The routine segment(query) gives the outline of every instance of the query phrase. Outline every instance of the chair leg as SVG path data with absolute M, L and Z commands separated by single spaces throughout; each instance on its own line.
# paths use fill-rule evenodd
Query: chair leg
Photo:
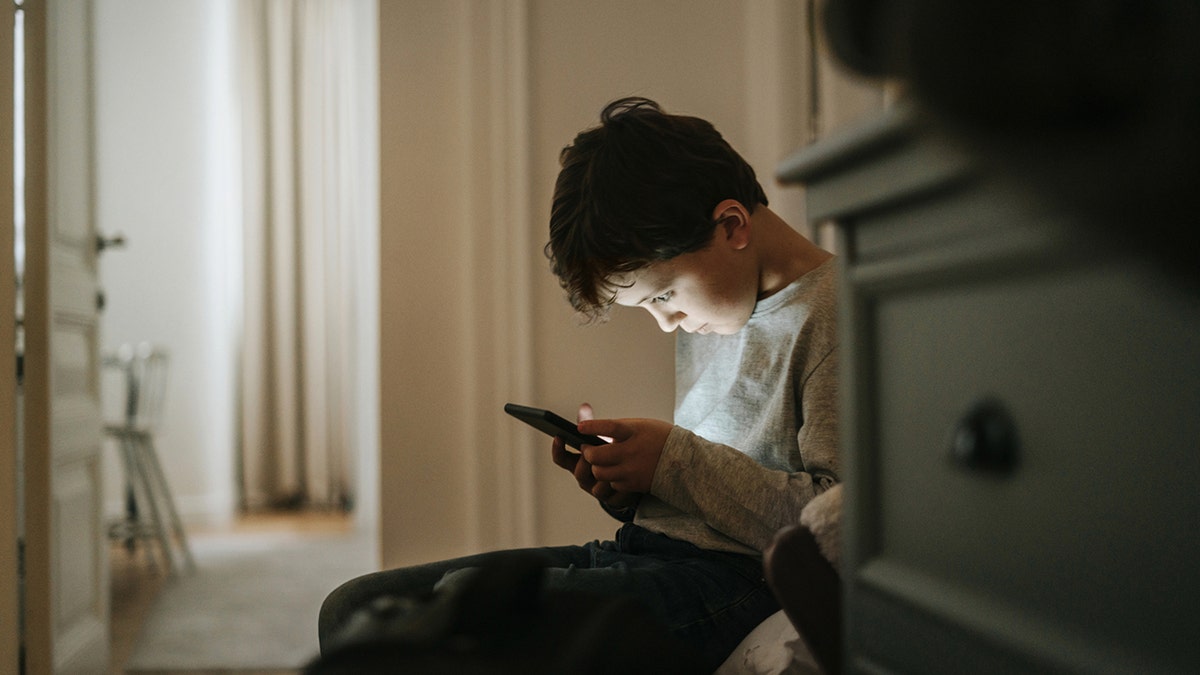
M 129 524 L 138 522 L 138 503 L 135 493 L 135 489 L 126 472 L 125 491 L 125 522 Z M 137 539 L 131 527 L 129 531 L 124 533 L 123 543 L 128 552 L 132 554 L 136 546 Z
M 135 440 L 129 434 L 121 434 L 120 439 L 120 451 L 125 470 L 127 497 L 127 514 L 128 541 L 143 539 L 143 527 L 144 507 L 152 503 L 153 497 L 149 490 L 149 485 L 145 482 L 139 469 Z M 146 557 L 151 570 L 155 571 L 157 566 L 154 554 L 150 547 L 146 547 Z M 162 551 L 166 571 L 170 570 L 171 562 L 167 551 Z
M 144 434 L 139 433 L 132 436 L 135 449 L 134 458 L 138 477 L 146 488 L 153 526 L 154 533 L 166 558 L 169 574 L 173 576 L 176 572 L 174 556 L 164 523 L 160 512 L 156 490 L 147 467 L 145 442 L 146 438 Z
M 176 508 L 172 494 L 157 456 L 156 450 L 151 437 L 147 435 L 143 440 L 144 455 L 150 468 L 166 506 L 170 520 L 170 526 L 174 535 L 178 542 L 183 554 L 186 569 L 189 573 L 195 570 L 195 564 L 188 540 Z

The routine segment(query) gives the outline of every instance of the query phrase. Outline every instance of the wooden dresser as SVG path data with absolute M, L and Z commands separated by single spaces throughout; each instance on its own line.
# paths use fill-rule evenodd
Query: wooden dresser
M 857 673 L 1200 673 L 1200 293 L 1165 280 L 1152 264 L 1104 247 L 1078 218 L 1043 203 L 1036 194 L 980 169 L 971 155 L 922 125 L 911 110 L 898 108 L 856 130 L 803 149 L 780 166 L 780 179 L 805 186 L 810 220 L 835 223 L 841 267 L 841 414 L 847 500 L 845 553 L 845 669 Z

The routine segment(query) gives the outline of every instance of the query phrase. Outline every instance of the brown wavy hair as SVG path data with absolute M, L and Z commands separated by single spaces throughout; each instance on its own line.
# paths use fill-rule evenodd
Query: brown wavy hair
M 695 117 L 665 113 L 655 101 L 632 96 L 611 102 L 601 111 L 600 125 L 578 134 L 560 153 L 561 169 L 555 185 L 550 222 L 550 239 L 544 250 L 572 306 L 591 320 L 604 318 L 615 297 L 617 277 L 688 252 L 701 250 L 710 242 L 715 225 L 712 212 L 721 201 L 734 198 L 752 212 L 759 205 L 768 205 L 766 196 L 751 167 L 708 121 Z

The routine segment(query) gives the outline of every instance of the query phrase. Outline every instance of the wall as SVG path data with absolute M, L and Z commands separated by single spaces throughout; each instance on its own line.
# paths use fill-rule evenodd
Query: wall
M 123 234 L 128 242 L 124 249 L 107 251 L 101 258 L 101 283 L 108 301 L 102 318 L 102 344 L 112 347 L 125 342 L 150 341 L 167 347 L 172 358 L 159 449 L 182 516 L 189 522 L 221 522 L 233 513 L 234 387 L 234 332 L 241 264 L 235 184 L 228 49 L 231 3 L 227 0 L 96 0 L 95 9 L 97 230 L 108 235 Z M 107 464 L 110 509 L 119 508 L 120 483 L 114 451 L 109 453 Z M 119 391 L 105 388 L 105 410 L 119 410 Z
M 502 403 L 512 400 L 572 413 L 578 401 L 588 400 L 604 415 L 671 417 L 673 405 L 673 342 L 647 315 L 617 310 L 606 324 L 582 327 L 571 313 L 542 255 L 558 152 L 579 130 L 594 125 L 605 102 L 633 93 L 657 99 L 669 110 L 710 118 L 756 168 L 774 206 L 794 225 L 803 228 L 803 195 L 775 185 L 775 165 L 807 140 L 814 123 L 808 88 L 813 82 L 808 4 L 778 0 L 662 0 L 657 2 L 566 0 L 456 0 L 444 2 L 393 2 L 380 4 L 381 224 L 381 533 L 383 562 L 391 566 L 503 546 L 576 543 L 613 534 L 614 524 L 566 473 L 550 464 L 547 441 L 502 414 Z

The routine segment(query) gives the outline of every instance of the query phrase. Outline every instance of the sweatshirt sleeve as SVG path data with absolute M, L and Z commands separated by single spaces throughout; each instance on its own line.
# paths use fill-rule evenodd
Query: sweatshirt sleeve
M 665 444 L 650 492 L 663 501 L 703 521 L 711 528 L 758 551 L 764 551 L 779 529 L 799 522 L 801 509 L 813 498 L 838 482 L 837 423 L 836 407 L 837 395 L 836 347 L 822 358 L 804 379 L 800 395 L 800 423 L 797 435 L 801 464 L 790 471 L 769 469 L 736 449 L 706 440 L 681 427 L 673 427 Z

